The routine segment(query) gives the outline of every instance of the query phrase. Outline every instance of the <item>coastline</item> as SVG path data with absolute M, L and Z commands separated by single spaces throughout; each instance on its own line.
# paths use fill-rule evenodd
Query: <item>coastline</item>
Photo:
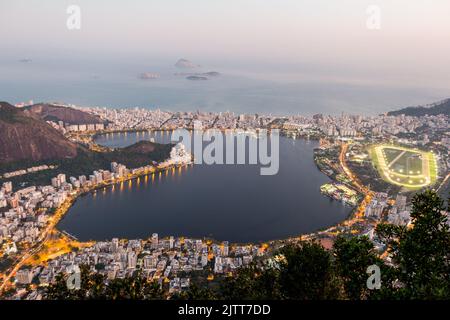
M 269 254 L 289 243 L 296 243 L 300 241 L 316 239 L 318 241 L 329 239 L 331 238 L 324 233 L 331 232 L 339 228 L 353 223 L 354 220 L 358 218 L 358 207 L 365 201 L 363 200 L 357 207 L 350 211 L 346 218 L 336 224 L 321 228 L 309 233 L 298 234 L 283 238 L 257 242 L 231 242 L 230 246 L 248 245 L 251 246 L 261 246 L 264 250 L 265 254 Z M 50 222 L 54 226 L 50 228 L 52 232 L 47 232 L 42 240 L 37 244 L 36 248 L 41 248 L 32 254 L 40 253 L 43 245 L 47 240 L 48 235 L 56 231 L 60 238 L 64 238 L 64 230 L 58 229 L 58 224 L 65 216 L 69 210 L 78 199 L 80 197 L 112 185 L 136 179 L 149 174 L 154 174 L 164 172 L 180 165 L 173 164 L 165 167 L 156 167 L 152 170 L 143 171 L 136 174 L 131 174 L 126 178 L 110 180 L 94 187 L 83 189 L 74 194 L 64 203 L 56 209 L 56 213 L 52 217 L 53 220 L 56 215 L 58 220 Z M 31 259 L 32 255 L 26 253 L 21 262 L 15 265 L 11 274 Z M 115 132 L 135 132 L 172 131 L 172 129 L 160 130 L 161 129 L 149 130 L 134 130 L 114 131 Z M 75 241 L 86 246 L 91 246 L 99 241 Z M 210 237 L 202 237 L 201 239 L 209 240 L 213 245 L 222 242 Z M 95 134 L 90 133 L 89 135 L 95 145 L 95 137 L 109 132 L 104 132 Z M 236 131 L 234 129 L 214 129 L 223 132 L 229 130 Z M 303 136 L 297 136 L 293 139 L 308 139 Z M 324 174 L 334 181 L 331 177 L 318 168 L 321 173 Z M 134 240 L 126 238 L 125 241 Z M 66 253 L 61 251 L 61 255 Z
M 337 223 L 317 229 L 314 232 L 294 234 L 287 237 L 254 242 L 231 242 L 230 245 L 249 245 L 268 244 L 275 245 L 287 242 L 296 241 L 299 239 L 316 237 L 320 232 L 341 226 L 343 224 L 354 217 L 357 206 L 353 206 L 352 210 L 347 214 L 345 218 Z M 146 130 L 130 129 L 128 130 L 120 130 L 104 131 L 90 134 L 92 141 L 96 144 L 95 139 L 103 135 L 114 133 L 123 133 L 146 132 L 171 132 L 175 129 L 150 129 Z M 310 140 L 318 141 L 320 137 L 311 138 L 301 135 L 294 137 L 290 136 L 289 130 L 280 130 L 280 136 L 284 136 L 288 138 Z M 106 184 L 99 186 L 93 188 L 82 192 L 79 196 L 83 196 L 96 191 L 120 182 L 122 181 L 111 181 Z M 130 180 L 134 180 L 152 172 L 144 172 L 122 180 L 124 182 Z M 211 130 L 217 130 L 222 132 L 233 131 L 245 131 L 242 129 L 219 129 L 211 128 Z M 200 239 L 208 239 L 216 243 L 221 243 L 219 240 L 205 236 Z M 168 167 L 161 169 L 157 169 L 154 173 L 170 170 L 173 167 Z M 314 161 L 319 171 L 334 181 L 331 177 L 318 167 L 316 161 Z M 343 202 L 338 205 L 347 206 Z M 183 128 L 192 132 L 192 129 Z M 108 241 L 112 239 L 104 239 Z M 327 196 L 322 194 L 323 197 Z M 320 193 L 320 190 L 316 191 Z M 148 237 L 150 237 L 149 233 Z

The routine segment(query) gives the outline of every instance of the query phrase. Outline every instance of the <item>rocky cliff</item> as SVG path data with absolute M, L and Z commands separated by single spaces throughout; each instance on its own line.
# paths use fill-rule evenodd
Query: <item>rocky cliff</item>
M 38 116 L 23 109 L 15 107 L 5 102 L 0 102 L 0 164 L 22 160 L 32 160 L 36 161 L 50 159 L 74 158 L 77 154 L 77 145 L 68 140 L 58 131 L 49 125 Z

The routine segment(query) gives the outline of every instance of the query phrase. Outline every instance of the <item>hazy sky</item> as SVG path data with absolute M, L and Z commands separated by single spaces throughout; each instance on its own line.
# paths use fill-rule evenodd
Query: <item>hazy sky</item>
M 360 81 L 398 82 L 403 81 L 420 86 L 448 87 L 450 76 L 450 1 L 445 0 L 192 0 L 33 0 L 0 0 L 0 59 L 40 58 L 67 59 L 78 61 L 105 59 L 131 60 L 143 57 L 149 61 L 174 60 L 183 56 L 196 62 L 222 65 L 238 70 L 243 66 L 257 70 L 264 66 L 272 71 L 314 74 L 319 77 Z M 71 31 L 66 28 L 67 15 L 66 10 L 71 3 L 81 7 L 81 30 Z M 368 15 L 366 11 L 369 5 L 378 5 L 381 10 L 381 30 L 369 30 L 366 26 Z

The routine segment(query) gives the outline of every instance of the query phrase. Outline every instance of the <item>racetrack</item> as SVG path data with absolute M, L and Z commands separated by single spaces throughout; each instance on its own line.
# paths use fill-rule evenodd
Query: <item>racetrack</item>
M 436 160 L 433 153 L 424 151 L 397 146 L 389 145 L 376 145 L 371 147 L 371 153 L 372 160 L 375 166 L 384 180 L 392 184 L 404 187 L 413 190 L 422 188 L 434 184 L 436 180 L 437 176 Z M 399 153 L 393 159 L 386 156 L 388 150 L 391 154 L 396 151 Z M 411 163 L 415 163 L 414 170 L 408 167 Z M 418 161 L 421 161 L 421 168 L 416 167 L 420 164 Z

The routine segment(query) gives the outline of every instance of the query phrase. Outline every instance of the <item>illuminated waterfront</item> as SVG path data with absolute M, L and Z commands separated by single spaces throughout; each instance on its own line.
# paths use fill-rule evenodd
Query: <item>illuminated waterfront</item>
M 146 238 L 154 232 L 164 235 L 201 237 L 208 236 L 220 240 L 227 240 L 235 242 L 262 241 L 287 237 L 310 232 L 330 226 L 346 218 L 351 209 L 321 195 L 319 187 L 330 180 L 315 167 L 313 160 L 313 150 L 318 144 L 314 141 L 296 140 L 280 137 L 280 169 L 278 174 L 273 176 L 260 176 L 258 165 L 197 165 L 174 169 L 152 175 L 143 176 L 137 179 L 116 184 L 79 198 L 59 226 L 60 229 L 65 230 L 83 240 L 100 240 L 114 237 L 135 238 Z M 169 142 L 169 133 L 142 133 L 124 133 L 98 137 L 97 142 L 112 147 L 121 147 L 134 143 L 139 140 L 152 138 L 160 142 Z

